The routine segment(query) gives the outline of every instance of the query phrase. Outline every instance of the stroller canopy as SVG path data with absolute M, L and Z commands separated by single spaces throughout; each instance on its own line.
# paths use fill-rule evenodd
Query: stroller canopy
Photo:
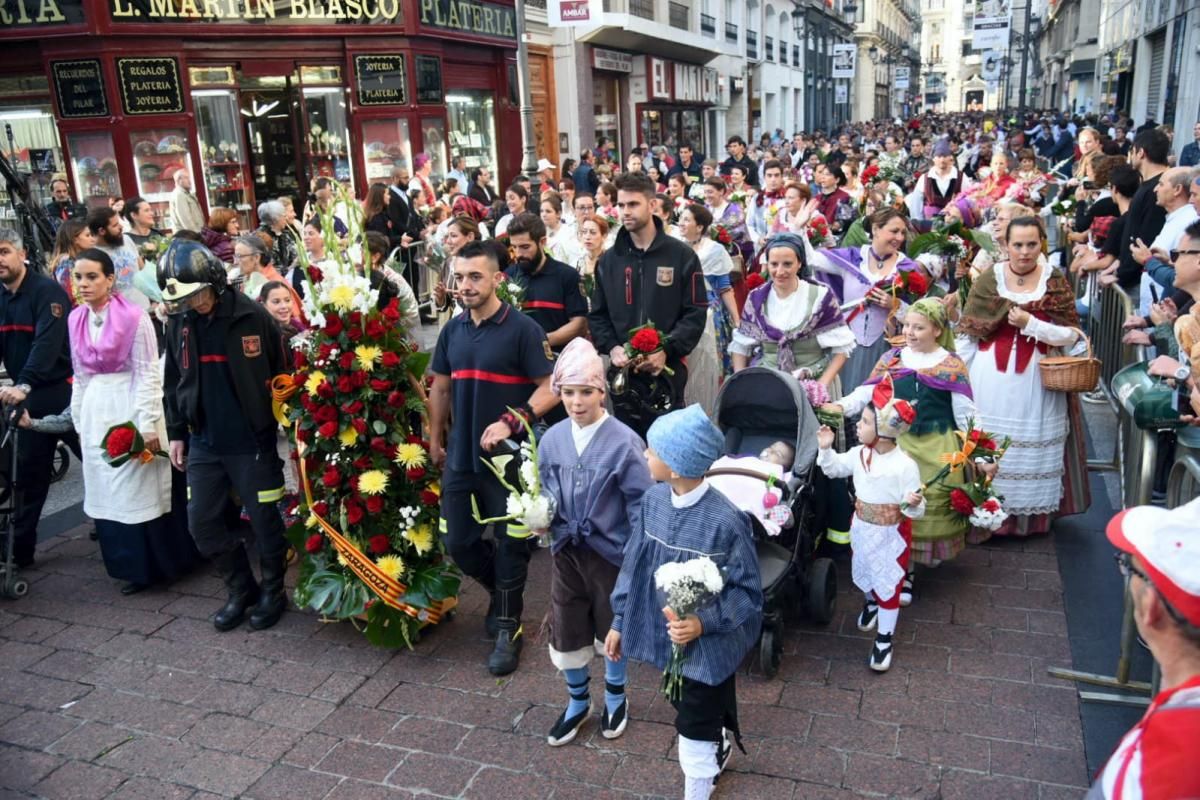
M 769 444 L 781 440 L 792 444 L 796 453 L 792 471 L 796 475 L 806 475 L 814 464 L 818 448 L 816 439 L 817 419 L 798 381 L 790 375 L 772 368 L 756 366 L 737 372 L 725 381 L 718 395 L 716 407 L 717 425 L 726 436 L 726 450 L 731 455 L 756 455 Z

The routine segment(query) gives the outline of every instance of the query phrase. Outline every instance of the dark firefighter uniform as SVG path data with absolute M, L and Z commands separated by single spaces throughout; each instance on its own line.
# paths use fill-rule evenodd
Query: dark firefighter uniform
M 15 292 L 0 284 L 0 350 L 4 367 L 15 386 L 28 388 L 25 407 L 33 417 L 59 414 L 70 406 L 72 369 L 67 324 L 70 302 L 64 290 L 55 280 L 27 266 L 25 276 Z M 32 564 L 37 540 L 37 525 L 48 493 L 58 435 L 21 431 L 18 438 L 17 488 L 21 491 L 21 505 L 15 520 L 14 556 L 19 567 Z M 8 454 L 4 454 L 3 472 L 11 469 Z M 69 440 L 78 454 L 78 447 L 72 434 Z

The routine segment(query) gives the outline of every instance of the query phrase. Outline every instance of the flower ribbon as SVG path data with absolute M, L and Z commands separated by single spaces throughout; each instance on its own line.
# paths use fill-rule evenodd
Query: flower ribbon
M 423 623 L 438 624 L 444 613 L 457 606 L 457 597 L 452 597 L 437 601 L 427 608 L 419 608 L 403 603 L 401 599 L 407 591 L 407 586 L 387 575 L 349 539 L 343 535 L 326 520 L 311 510 L 313 503 L 311 485 L 307 473 L 303 445 L 299 445 L 300 453 L 298 460 L 300 478 L 308 506 L 319 526 L 329 538 L 335 549 L 345 560 L 352 572 L 384 603 Z
M 291 426 L 291 421 L 288 417 L 288 408 L 286 403 L 298 390 L 300 386 L 294 379 L 292 373 L 282 373 L 273 377 L 269 383 L 272 399 L 272 410 L 275 418 L 280 425 L 285 428 Z

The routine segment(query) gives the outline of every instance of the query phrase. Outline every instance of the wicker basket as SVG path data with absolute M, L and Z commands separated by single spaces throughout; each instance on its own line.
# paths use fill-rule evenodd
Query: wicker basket
M 1042 359 L 1039 363 L 1042 385 L 1046 390 L 1065 392 L 1089 392 L 1096 388 L 1101 372 L 1101 361 L 1093 357 L 1091 342 L 1082 331 L 1074 328 L 1087 344 L 1087 356 L 1049 356 Z

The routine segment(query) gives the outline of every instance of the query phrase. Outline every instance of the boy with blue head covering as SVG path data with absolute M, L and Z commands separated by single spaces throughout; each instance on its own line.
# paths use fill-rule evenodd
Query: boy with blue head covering
M 631 535 L 611 599 L 613 622 L 604 645 L 609 660 L 625 657 L 666 668 L 673 646 L 685 647 L 682 696 L 671 701 L 676 710 L 680 765 L 685 777 L 685 800 L 707 800 L 732 751 L 731 737 L 741 747 L 736 708 L 735 673 L 743 658 L 756 644 L 762 620 L 763 593 L 749 519 L 703 478 L 705 473 L 724 450 L 723 435 L 696 404 L 658 418 L 648 431 L 646 456 L 651 477 L 658 481 L 642 498 L 642 526 Z M 690 561 L 706 555 L 720 567 L 724 584 L 717 598 L 694 614 L 681 619 L 665 617 L 663 601 L 655 587 L 655 571 L 665 563 Z

